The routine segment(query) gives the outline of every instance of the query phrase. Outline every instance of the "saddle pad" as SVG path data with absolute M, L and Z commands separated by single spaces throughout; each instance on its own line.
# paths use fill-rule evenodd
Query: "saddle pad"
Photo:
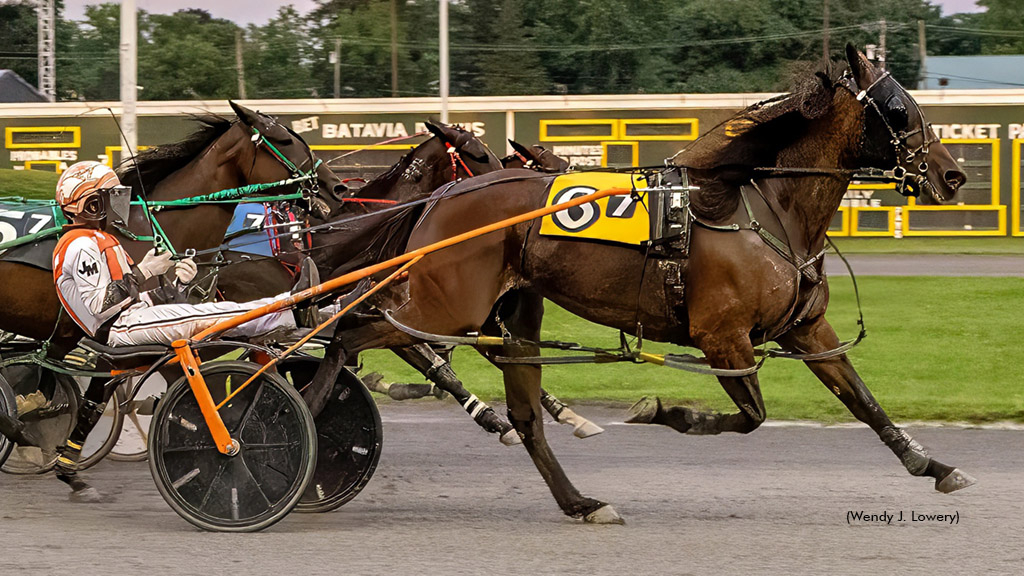
M 627 194 L 611 196 L 555 213 L 542 219 L 540 235 L 597 240 L 634 246 L 648 243 L 651 238 L 651 228 L 648 208 Z M 555 178 L 550 185 L 545 206 L 553 206 L 611 187 L 643 189 L 647 187 L 646 180 L 639 174 L 600 172 L 582 172 L 562 175 Z
M 273 256 L 270 236 L 265 232 L 260 231 L 266 221 L 266 207 L 260 203 L 243 203 L 237 205 L 227 231 L 228 236 L 243 230 L 251 230 L 253 231 L 233 238 L 226 244 L 231 250 L 248 254 L 264 256 Z
M 53 253 L 55 249 L 57 241 L 56 234 L 52 237 L 44 238 L 36 241 L 11 248 L 0 253 L 0 261 L 20 263 L 38 268 L 47 271 L 52 271 L 53 265 Z

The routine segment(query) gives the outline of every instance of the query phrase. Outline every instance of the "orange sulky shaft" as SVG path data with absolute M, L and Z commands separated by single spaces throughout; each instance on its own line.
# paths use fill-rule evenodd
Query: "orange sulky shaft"
M 515 225 L 614 195 L 631 194 L 632 190 L 628 188 L 608 188 L 556 205 L 548 206 L 506 219 L 442 240 L 368 267 L 348 273 L 267 305 L 220 322 L 194 336 L 193 341 L 202 341 L 262 316 L 280 311 L 325 293 L 333 291 L 377 273 L 462 242 Z

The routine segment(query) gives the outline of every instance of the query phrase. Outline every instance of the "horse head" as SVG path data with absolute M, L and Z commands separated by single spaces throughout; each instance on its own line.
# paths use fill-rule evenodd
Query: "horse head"
M 569 169 L 569 162 L 565 159 L 554 154 L 540 145 L 535 145 L 528 147 L 510 139 L 509 143 L 513 149 L 514 153 L 501 159 L 501 163 L 506 169 L 517 168 L 529 168 L 544 173 L 563 173 Z
M 455 179 L 473 176 L 503 168 L 501 162 L 473 132 L 465 130 L 459 126 L 449 126 L 441 124 L 436 124 L 428 121 L 424 124 L 436 141 L 445 146 L 445 153 L 449 154 L 454 162 L 455 170 L 454 175 L 449 174 L 449 179 Z
M 847 90 L 837 90 L 837 97 L 854 98 L 863 106 L 864 112 L 862 148 L 859 160 L 862 165 L 889 170 L 901 194 L 918 197 L 922 204 L 945 203 L 952 202 L 958 189 L 966 183 L 966 177 L 925 119 L 923 112 L 911 95 L 886 71 L 881 70 L 869 61 L 863 53 L 848 44 L 846 52 L 850 70 L 836 83 Z
M 254 146 L 254 153 L 247 166 L 242 167 L 249 182 L 274 182 L 291 178 L 312 177 L 298 184 L 314 216 L 324 219 L 337 207 L 337 201 L 346 189 L 342 181 L 325 163 L 320 161 L 302 138 L 296 133 L 271 117 L 229 101 L 230 105 L 238 118 L 237 126 Z

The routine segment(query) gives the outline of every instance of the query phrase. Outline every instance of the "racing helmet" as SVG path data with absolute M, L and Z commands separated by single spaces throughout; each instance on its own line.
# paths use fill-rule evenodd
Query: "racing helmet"
M 119 178 L 111 168 L 97 161 L 82 161 L 71 166 L 61 174 L 56 187 L 56 202 L 69 219 L 97 222 L 106 218 L 106 202 L 105 193 L 115 186 L 120 186 Z

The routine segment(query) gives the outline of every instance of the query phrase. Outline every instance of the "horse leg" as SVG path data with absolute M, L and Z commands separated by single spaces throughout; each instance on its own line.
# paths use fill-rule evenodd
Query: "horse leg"
M 586 418 L 579 415 L 571 409 L 566 404 L 555 397 L 542 388 L 541 393 L 540 401 L 545 410 L 559 423 L 572 426 L 574 436 L 581 439 L 596 435 L 604 432 L 604 429 L 594 423 Z
M 567 477 L 549 446 L 544 435 L 540 399 L 541 367 L 528 365 L 502 364 L 501 368 L 503 372 L 510 421 L 522 436 L 524 445 L 560 507 L 566 515 L 595 523 L 623 523 L 622 519 L 609 504 L 582 496 Z M 514 308 L 511 314 L 501 314 L 506 326 L 513 335 L 538 341 L 543 313 L 543 299 L 538 295 L 530 293 L 507 294 L 500 305 L 503 313 L 508 308 Z M 502 354 L 508 357 L 537 356 L 541 352 L 536 345 L 511 343 L 502 346 Z
M 936 491 L 948 493 L 970 486 L 976 482 L 974 478 L 956 468 L 941 463 L 930 457 L 927 451 L 904 430 L 894 425 L 870 392 L 851 364 L 848 357 L 844 354 L 823 360 L 806 362 L 806 364 L 825 386 L 840 399 L 857 419 L 870 426 L 901 461 L 910 474 L 917 476 L 928 476 L 934 478 Z M 812 322 L 794 329 L 777 341 L 787 350 L 803 353 L 820 353 L 836 348 L 840 343 L 831 325 L 822 317 Z
M 766 414 L 757 374 L 741 377 L 718 377 L 720 384 L 741 411 L 727 414 L 700 412 L 684 406 L 663 407 L 659 398 L 644 397 L 631 407 L 626 423 L 648 423 L 666 425 L 682 433 L 697 435 L 715 435 L 725 432 L 749 433 L 758 428 L 765 420 Z M 714 368 L 741 369 L 755 365 L 753 349 L 746 332 L 737 332 L 733 337 L 707 333 L 698 338 L 697 342 Z
M 378 386 L 385 389 L 385 394 L 394 400 L 420 399 L 431 395 L 438 399 L 442 399 L 446 389 L 434 383 L 387 383 L 379 382 Z M 450 363 L 450 349 L 437 349 L 430 345 L 431 351 L 427 356 L 432 357 L 436 356 Z M 422 369 L 396 350 L 391 350 L 404 360 L 425 375 L 429 377 Z M 383 380 L 381 375 L 376 373 L 367 375 L 366 379 L 377 375 L 378 381 Z
M 57 461 L 54 469 L 57 479 L 67 484 L 72 491 L 68 498 L 73 502 L 90 503 L 109 501 L 109 499 L 85 481 L 78 473 L 78 464 L 85 441 L 96 425 L 120 382 L 116 379 L 93 378 L 80 404 L 76 426 L 63 445 L 57 448 Z
M 441 389 L 450 393 L 474 420 L 477 424 L 489 433 L 498 433 L 501 444 L 512 445 L 521 443 L 520 437 L 511 424 L 499 417 L 491 407 L 466 390 L 452 369 L 450 363 L 439 355 L 427 343 L 392 350 L 401 358 L 421 372 Z

